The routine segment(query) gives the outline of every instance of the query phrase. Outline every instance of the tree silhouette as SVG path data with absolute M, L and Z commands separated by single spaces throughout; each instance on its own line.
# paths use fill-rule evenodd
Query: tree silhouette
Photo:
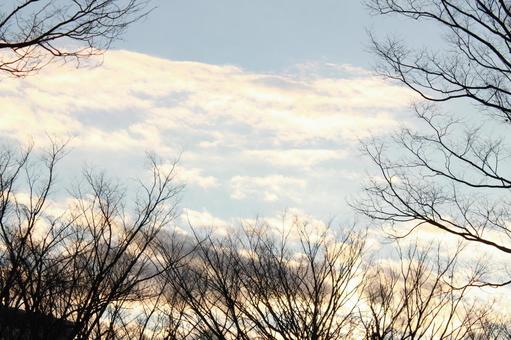
M 380 264 L 372 267 L 363 293 L 367 307 L 361 311 L 361 321 L 366 339 L 420 339 L 424 338 L 445 339 L 466 339 L 475 334 L 480 334 L 488 328 L 484 323 L 488 317 L 493 318 L 491 306 L 486 302 L 470 298 L 471 292 L 467 285 L 457 289 L 457 278 L 460 274 L 461 269 L 458 263 L 463 247 L 458 247 L 451 256 L 442 256 L 439 248 L 420 248 L 416 242 L 403 250 L 398 244 L 398 263 L 394 266 L 388 264 Z M 477 279 L 477 272 L 471 274 L 469 281 Z
M 378 72 L 388 78 L 400 81 L 425 99 L 414 107 L 420 121 L 418 129 L 406 128 L 396 135 L 390 145 L 374 140 L 365 144 L 365 149 L 380 171 L 380 178 L 372 180 L 365 188 L 367 196 L 354 205 L 357 210 L 372 218 L 401 228 L 412 225 L 412 229 L 427 224 L 470 241 L 485 245 L 505 253 L 511 253 L 509 194 L 511 183 L 509 152 L 510 84 L 511 65 L 509 19 L 511 8 L 508 1 L 481 0 L 466 1 L 419 0 L 370 0 L 367 5 L 377 14 L 402 16 L 421 22 L 432 22 L 446 33 L 445 49 L 432 48 L 413 49 L 396 39 L 381 40 L 372 37 L 374 51 L 379 58 Z M 449 106 L 450 114 L 443 114 L 439 106 L 441 102 L 474 104 L 478 114 L 468 114 L 463 106 Z M 406 235 L 411 229 L 396 229 L 396 237 Z M 453 113 L 461 107 L 464 111 L 462 116 Z
M 443 255 L 438 248 L 422 248 L 416 243 L 405 249 L 397 248 L 398 259 L 374 264 L 368 261 L 364 235 L 350 230 L 337 235 L 330 230 L 318 232 L 305 223 L 300 222 L 284 233 L 262 223 L 246 225 L 237 233 L 231 231 L 225 236 L 195 233 L 189 246 L 193 249 L 186 258 L 167 272 L 167 280 L 178 297 L 171 300 L 179 307 L 166 314 L 170 324 L 175 325 L 178 319 L 181 323 L 181 332 L 172 334 L 169 338 L 188 339 L 411 339 L 429 338 L 450 339 L 482 339 L 486 334 L 494 334 L 496 339 L 506 339 L 504 316 L 494 310 L 489 302 L 472 298 L 469 285 L 459 287 L 461 267 L 458 262 L 462 254 L 461 246 L 450 256 Z M 468 271 L 467 267 L 467 276 L 464 280 L 477 280 L 480 271 Z
M 0 70 L 16 76 L 23 76 L 40 69 L 56 58 L 67 60 L 73 59 L 78 61 L 83 58 L 102 53 L 126 28 L 130 24 L 144 16 L 147 0 L 79 0 L 71 1 L 49 0 L 16 0 L 0 5 Z
M 79 339 L 100 338 L 110 339 L 118 337 L 124 327 L 136 316 L 148 316 L 147 309 L 139 313 L 129 312 L 134 303 L 144 307 L 164 293 L 152 283 L 171 263 L 180 248 L 167 240 L 163 245 L 165 230 L 174 219 L 176 198 L 180 188 L 172 183 L 172 171 L 165 173 L 153 162 L 151 179 L 147 185 L 142 185 L 142 192 L 129 209 L 123 191 L 104 176 L 86 172 L 83 185 L 76 189 L 72 201 L 63 213 L 53 213 L 49 196 L 55 189 L 55 167 L 63 154 L 63 146 L 54 144 L 41 162 L 32 162 L 31 151 L 20 152 L 5 149 L 0 154 L 0 307 L 23 311 L 29 315 L 40 315 L 50 317 L 49 322 L 39 322 L 37 317 L 24 326 L 28 338 L 49 338 L 57 323 L 66 320 L 72 323 L 69 338 Z M 13 337 L 8 323 L 0 322 L 0 334 L 4 337 Z M 163 256 L 167 258 L 165 262 L 158 260 Z
M 245 225 L 241 231 L 226 237 L 216 237 L 209 235 L 201 237 L 195 234 L 195 250 L 186 262 L 169 272 L 169 280 L 186 305 L 184 317 L 192 335 L 199 339 L 206 333 L 210 339 L 333 339 L 349 338 L 356 329 L 358 288 L 363 284 L 362 261 L 363 237 L 351 231 L 342 236 L 335 237 L 329 232 L 314 235 L 313 228 L 304 224 L 296 224 L 293 229 L 298 238 L 291 242 L 288 233 L 280 232 L 275 235 L 271 228 L 265 224 Z
M 63 156 L 64 146 L 54 143 L 41 160 L 36 160 L 33 151 L 1 150 L 0 156 L 0 338 L 60 339 L 333 339 L 409 339 L 425 337 L 452 339 L 504 339 L 509 333 L 505 314 L 493 310 L 484 302 L 470 297 L 468 285 L 458 285 L 460 249 L 449 257 L 413 246 L 406 252 L 400 250 L 393 266 L 372 263 L 364 234 L 349 228 L 339 232 L 330 227 L 319 227 L 297 218 L 280 228 L 261 222 L 247 223 L 222 235 L 199 231 L 192 227 L 189 234 L 173 227 L 180 186 L 173 184 L 173 169 L 163 172 L 154 159 L 151 163 L 151 176 L 134 198 L 103 174 L 86 171 L 83 178 L 62 204 L 52 199 L 56 193 L 55 176 L 58 163 Z M 468 281 L 477 281 L 481 271 L 475 271 Z

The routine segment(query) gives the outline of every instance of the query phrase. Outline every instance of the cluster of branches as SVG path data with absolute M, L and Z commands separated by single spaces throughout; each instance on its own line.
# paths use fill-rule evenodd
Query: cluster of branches
M 391 142 L 369 141 L 364 148 L 379 169 L 381 175 L 365 187 L 366 197 L 354 205 L 356 209 L 374 219 L 402 229 L 395 231 L 395 236 L 401 237 L 411 231 L 406 226 L 430 225 L 469 241 L 484 245 L 486 249 L 511 254 L 510 204 L 509 190 L 511 186 L 509 134 L 511 82 L 511 36 L 510 32 L 511 6 L 510 1 L 490 0 L 451 1 L 437 0 L 368 0 L 368 5 L 376 14 L 403 16 L 417 21 L 433 23 L 435 27 L 444 30 L 447 47 L 412 49 L 396 39 L 379 40 L 373 37 L 373 48 L 380 61 L 377 71 L 387 78 L 400 81 L 421 96 L 425 100 L 413 106 L 421 123 L 417 129 L 403 129 Z M 448 110 L 464 108 L 467 112 L 445 114 L 440 111 L 442 102 L 457 103 Z M 481 284 L 503 285 L 509 283 L 508 278 L 502 278 L 500 282 L 486 282 Z
M 490 304 L 471 298 L 470 281 L 477 279 L 477 271 L 464 279 L 470 282 L 458 288 L 460 269 L 458 263 L 462 247 L 450 256 L 442 256 L 439 249 L 422 249 L 415 243 L 403 250 L 398 248 L 396 261 L 371 264 L 364 256 L 366 249 L 363 235 L 352 231 L 337 237 L 329 230 L 319 235 L 308 224 L 295 224 L 293 230 L 295 240 L 288 239 L 290 234 L 278 233 L 264 225 L 244 227 L 239 235 L 220 238 L 196 237 L 196 253 L 180 266 L 174 267 L 169 280 L 182 303 L 178 314 L 168 314 L 185 324 L 180 333 L 173 334 L 173 338 L 240 339 L 412 339 L 428 338 L 449 339 L 506 339 L 510 334 L 503 316 L 493 311 Z
M 150 179 L 132 203 L 119 185 L 115 185 L 103 175 L 85 172 L 83 183 L 74 190 L 66 208 L 61 208 L 50 198 L 55 189 L 55 167 L 63 154 L 63 147 L 55 145 L 40 161 L 34 161 L 30 151 L 3 150 L 0 155 L 0 336 L 4 338 L 139 339 L 408 339 L 424 337 L 454 339 L 504 338 L 510 334 L 504 316 L 491 311 L 491 306 L 470 298 L 468 285 L 458 287 L 457 270 L 460 251 L 449 257 L 413 246 L 398 252 L 397 261 L 372 265 L 367 256 L 364 234 L 350 230 L 338 235 L 329 227 L 321 232 L 314 226 L 298 221 L 280 231 L 264 223 L 244 225 L 226 234 L 193 231 L 187 234 L 177 233 L 172 223 L 176 213 L 176 200 L 180 187 L 173 184 L 172 170 L 164 174 L 154 161 Z M 12 321 L 16 311 L 24 311 L 23 326 Z M 477 272 L 467 280 L 476 280 Z
M 78 61 L 82 58 L 101 53 L 125 30 L 128 25 L 144 16 L 147 0 L 75 0 L 71 1 L 61 0 L 10 0 L 5 3 L 0 4 L 0 70 L 16 76 L 23 76 L 40 69 L 56 58 L 64 60 L 73 59 Z
M 509 121 L 511 117 L 510 87 L 511 57 L 510 53 L 511 41 L 510 25 L 511 5 L 508 0 L 471 0 L 467 1 L 451 0 L 371 0 L 366 1 L 371 9 L 378 14 L 387 15 L 398 15 L 421 21 L 431 21 L 438 27 L 445 29 L 449 47 L 443 53 L 433 50 L 423 49 L 416 51 L 410 49 L 398 41 L 390 40 L 383 42 L 373 39 L 374 50 L 381 61 L 378 71 L 389 78 L 401 81 L 428 101 L 441 102 L 461 98 L 469 99 L 492 111 L 496 115 Z
M 159 294 L 149 283 L 168 268 L 172 261 L 163 262 L 160 258 L 173 259 L 171 252 L 178 252 L 178 245 L 165 240 L 165 230 L 174 218 L 176 198 L 180 188 L 172 183 L 172 171 L 163 174 L 154 161 L 151 181 L 143 189 L 131 208 L 127 208 L 122 189 L 107 180 L 105 176 L 86 171 L 83 184 L 76 189 L 69 207 L 62 212 L 54 212 L 48 195 L 55 189 L 55 167 L 63 154 L 63 147 L 54 144 L 52 149 L 38 162 L 32 161 L 30 150 L 23 152 L 8 150 L 0 151 L 0 307 L 9 310 L 21 310 L 30 315 L 51 316 L 53 321 L 40 323 L 37 318 L 32 318 L 34 322 L 23 327 L 29 334 L 21 337 L 37 338 L 37 334 L 44 338 L 52 338 L 52 332 L 60 332 L 58 320 L 72 320 L 72 327 L 68 330 L 69 338 L 81 339 L 118 337 L 129 325 L 123 311 L 136 303 L 145 303 Z M 0 322 L 0 333 L 2 338 L 10 338 L 13 330 L 9 322 Z
M 218 238 L 207 236 L 203 238 L 195 237 L 196 250 L 186 263 L 170 272 L 169 280 L 178 294 L 187 303 L 183 316 L 193 333 L 206 334 L 213 339 L 324 339 L 347 338 L 353 333 L 355 326 L 355 302 L 364 277 L 360 272 L 362 261 L 361 255 L 364 243 L 361 238 L 351 233 L 340 239 L 329 239 L 327 233 L 311 237 L 312 228 L 301 228 L 294 230 L 299 236 L 296 244 L 289 242 L 287 234 L 272 235 L 272 230 L 267 226 L 254 226 L 245 226 L 237 236 Z

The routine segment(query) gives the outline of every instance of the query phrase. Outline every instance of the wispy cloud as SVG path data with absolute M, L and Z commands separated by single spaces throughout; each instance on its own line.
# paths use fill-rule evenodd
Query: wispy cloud
M 283 167 L 300 167 L 309 168 L 320 163 L 325 161 L 342 159 L 347 156 L 347 150 L 323 149 L 276 149 L 265 149 L 247 150 L 243 152 L 244 156 L 250 159 L 254 159 L 263 162 L 268 162 L 276 166 Z
M 219 185 L 217 178 L 212 176 L 204 175 L 202 169 L 194 168 L 185 168 L 178 165 L 175 170 L 177 180 L 184 183 L 188 185 L 195 185 L 204 189 L 213 188 Z
M 189 62 L 176 62 L 124 51 L 113 51 L 107 55 L 104 64 L 95 68 L 74 70 L 67 66 L 49 69 L 39 75 L 22 80 L 4 79 L 0 84 L 2 109 L 1 128 L 3 133 L 20 137 L 28 134 L 37 135 L 41 133 L 66 134 L 77 136 L 76 140 L 86 144 L 102 137 L 102 132 L 108 132 L 112 140 L 103 147 L 130 147 L 128 140 L 147 143 L 151 147 L 170 130 L 185 128 L 215 139 L 222 138 L 222 134 L 210 134 L 208 129 L 220 130 L 239 127 L 238 136 L 249 130 L 261 130 L 270 134 L 273 142 L 305 142 L 317 139 L 347 139 L 359 137 L 372 128 L 388 128 L 397 123 L 387 110 L 404 107 L 409 91 L 363 74 L 361 78 L 338 79 L 334 78 L 297 77 L 251 73 L 232 66 L 220 66 Z
M 265 201 L 272 202 L 279 200 L 279 198 L 285 198 L 295 202 L 300 200 L 300 191 L 304 190 L 307 182 L 303 179 L 288 177 L 280 175 L 272 175 L 270 176 L 259 177 L 243 176 L 236 176 L 231 179 L 231 198 L 238 199 L 257 198 Z
M 65 65 L 47 69 L 39 74 L 25 79 L 3 79 L 0 83 L 0 134 L 3 138 L 25 142 L 30 137 L 40 146 L 47 141 L 47 135 L 71 139 L 70 145 L 77 153 L 102 155 L 95 163 L 108 163 L 111 157 L 153 151 L 165 158 L 173 159 L 183 151 L 178 176 L 180 180 L 203 191 L 216 190 L 220 200 L 239 202 L 249 197 L 261 202 L 304 202 L 304 188 L 315 180 L 315 187 L 337 189 L 326 183 L 320 183 L 322 171 L 330 171 L 352 156 L 356 140 L 367 135 L 385 133 L 400 122 L 393 112 L 404 109 L 413 97 L 408 90 L 374 77 L 367 71 L 343 65 L 308 65 L 278 74 L 255 73 L 234 66 L 172 61 L 127 51 L 112 51 L 105 55 L 104 63 L 98 67 L 78 69 Z M 332 197 L 332 193 L 325 192 L 315 197 Z M 117 164 L 118 169 L 131 167 Z

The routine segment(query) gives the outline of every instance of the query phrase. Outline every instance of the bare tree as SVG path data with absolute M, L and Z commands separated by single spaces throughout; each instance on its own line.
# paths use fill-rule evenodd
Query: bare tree
M 40 69 L 56 58 L 64 60 L 73 59 L 78 60 L 82 58 L 101 53 L 110 46 L 111 42 L 124 32 L 128 25 L 144 16 L 147 0 L 76 0 L 72 1 L 62 0 L 14 0 L 0 5 L 0 70 L 16 76 L 23 76 Z
M 468 339 L 479 340 L 489 339 L 493 339 L 502 340 L 511 338 L 511 330 L 509 320 L 504 317 L 500 316 L 492 316 L 490 315 L 481 319 L 478 327 L 467 336 Z
M 366 185 L 367 199 L 363 199 L 355 205 L 356 209 L 370 217 L 400 227 L 412 225 L 412 229 L 427 224 L 470 241 L 479 243 L 505 253 L 511 253 L 509 194 L 511 186 L 509 134 L 510 104 L 511 45 L 510 24 L 511 4 L 507 1 L 485 0 L 460 1 L 428 0 L 370 0 L 367 5 L 378 14 L 402 16 L 419 21 L 432 22 L 446 33 L 446 49 L 438 51 L 433 48 L 414 50 L 396 39 L 379 40 L 373 37 L 373 47 L 381 62 L 376 70 L 385 77 L 400 81 L 420 95 L 426 101 L 416 105 L 415 110 L 422 124 L 416 129 L 405 129 L 393 139 L 390 145 L 379 141 L 369 141 L 364 148 L 379 169 L 381 176 Z M 455 106 L 451 106 L 449 115 L 441 114 L 438 105 L 443 102 L 472 103 L 479 113 L 459 116 L 454 113 Z M 410 230 L 396 230 L 396 236 L 406 235 Z
M 437 335 L 442 338 L 466 338 L 481 339 L 487 336 L 504 337 L 508 329 L 498 313 L 479 307 L 466 297 L 467 287 L 455 288 L 455 266 L 458 252 L 450 259 L 435 262 L 415 249 L 399 257 L 400 270 L 392 271 L 378 267 L 372 268 L 366 260 L 365 236 L 350 229 L 338 234 L 328 228 L 322 230 L 296 219 L 291 228 L 278 230 L 264 223 L 245 225 L 224 237 L 196 232 L 186 236 L 169 227 L 175 217 L 176 200 L 180 187 L 173 184 L 173 171 L 162 172 L 155 161 L 151 162 L 152 175 L 135 200 L 130 200 L 123 189 L 104 175 L 85 172 L 83 182 L 72 192 L 71 203 L 57 208 L 50 198 L 55 191 L 55 167 L 63 155 L 64 146 L 54 145 L 40 162 L 34 160 L 33 151 L 18 152 L 3 150 L 0 154 L 0 335 L 7 338 L 70 339 L 351 339 L 415 338 Z M 23 316 L 23 327 L 15 320 L 18 315 Z
M 308 225 L 296 225 L 292 232 L 297 239 L 290 242 L 288 233 L 272 234 L 272 229 L 266 225 L 244 226 L 242 233 L 224 238 L 208 236 L 202 237 L 196 236 L 196 249 L 186 265 L 174 268 L 169 278 L 187 305 L 185 316 L 187 328 L 192 330 L 190 338 L 227 339 L 319 339 L 351 338 L 356 328 L 358 291 L 363 283 L 362 263 L 363 237 L 350 231 L 342 237 L 335 237 L 329 230 L 318 234 Z
M 292 231 L 275 233 L 275 229 L 263 224 L 242 227 L 239 233 L 229 232 L 228 236 L 200 235 L 195 233 L 188 246 L 187 257 L 169 269 L 166 279 L 169 284 L 170 308 L 167 314 L 170 326 L 167 338 L 178 339 L 409 339 L 436 338 L 440 339 L 480 339 L 486 338 L 504 339 L 507 329 L 503 321 L 506 314 L 493 309 L 489 301 L 476 299 L 471 293 L 475 288 L 459 283 L 477 281 L 481 271 L 480 267 L 466 268 L 459 262 L 462 257 L 461 245 L 450 255 L 440 252 L 440 247 L 424 249 L 415 244 L 404 250 L 397 246 L 398 259 L 372 264 L 363 253 L 367 252 L 363 235 L 351 231 L 341 236 L 335 236 L 329 231 L 318 233 L 304 225 L 296 225 Z
M 86 171 L 84 184 L 77 189 L 73 202 L 60 213 L 53 213 L 48 201 L 54 188 L 55 166 L 62 156 L 63 148 L 55 144 L 43 159 L 46 176 L 37 162 L 31 162 L 30 151 L 19 154 L 13 151 L 3 150 L 0 157 L 0 307 L 23 311 L 30 314 L 47 317 L 48 322 L 41 323 L 35 318 L 24 326 L 24 330 L 29 338 L 51 338 L 57 324 L 66 319 L 70 338 L 79 339 L 99 338 L 110 339 L 118 338 L 129 327 L 133 327 L 131 320 L 146 316 L 139 330 L 143 335 L 153 314 L 149 311 L 163 293 L 155 284 L 156 278 L 172 264 L 171 258 L 180 251 L 179 243 L 163 242 L 164 231 L 174 219 L 176 199 L 180 188 L 174 185 L 172 171 L 165 173 L 160 170 L 155 162 L 152 163 L 152 178 L 148 185 L 142 185 L 142 190 L 136 201 L 129 206 L 122 189 L 104 177 Z M 9 325 L 0 321 L 0 331 L 9 338 Z
M 450 0 L 367 0 L 367 4 L 375 13 L 385 15 L 398 15 L 420 21 L 428 21 L 445 30 L 448 46 L 444 52 L 424 49 L 416 51 L 407 48 L 404 44 L 392 39 L 383 42 L 373 39 L 373 47 L 382 62 L 378 70 L 387 77 L 401 81 L 428 101 L 441 102 L 459 98 L 469 99 L 508 121 L 511 117 L 510 98 L 510 82 L 511 62 L 510 47 L 511 37 L 509 26 L 511 6 L 508 0 L 472 0 L 468 1 Z
M 478 301 L 470 297 L 470 290 L 467 285 L 457 288 L 460 269 L 457 262 L 463 248 L 458 247 L 452 256 L 442 256 L 439 248 L 434 252 L 430 249 L 420 249 L 416 243 L 404 251 L 398 246 L 398 261 L 379 264 L 372 268 L 364 293 L 366 304 L 361 310 L 361 322 L 363 326 L 366 339 L 420 339 L 424 338 L 439 339 L 468 339 L 470 335 L 483 331 L 483 320 L 493 319 L 496 315 L 485 301 Z
M 129 199 L 124 190 L 104 175 L 85 171 L 83 183 L 77 186 L 68 204 L 57 207 L 51 198 L 55 191 L 56 166 L 63 155 L 64 146 L 54 145 L 40 161 L 34 161 L 33 151 L 17 152 L 4 149 L 0 154 L 0 314 L 0 337 L 99 339 L 282 339 L 417 338 L 437 335 L 441 338 L 460 339 L 504 338 L 509 332 L 504 316 L 467 298 L 468 286 L 456 286 L 458 251 L 450 258 L 430 257 L 414 248 L 407 253 L 400 253 L 399 270 L 371 266 L 366 260 L 364 236 L 351 230 L 338 234 L 327 228 L 323 231 L 297 220 L 290 229 L 277 230 L 264 223 L 247 225 L 222 237 L 195 232 L 192 236 L 184 236 L 169 228 L 175 216 L 176 200 L 180 187 L 173 184 L 173 171 L 162 172 L 155 161 L 151 162 L 152 175 L 135 200 Z M 23 318 L 23 329 L 16 319 L 20 314 Z
M 295 245 L 283 234 L 276 240 L 264 235 L 269 232 L 264 228 L 250 231 L 247 248 L 251 256 L 244 262 L 246 275 L 242 276 L 247 292 L 248 307 L 244 310 L 251 320 L 261 322 L 264 329 L 275 331 L 276 338 L 293 339 L 324 339 L 347 338 L 352 336 L 357 326 L 355 308 L 358 302 L 360 288 L 364 283 L 364 268 L 363 253 L 365 244 L 363 235 L 349 230 L 337 235 L 330 227 L 323 231 L 318 231 L 306 222 L 296 221 L 292 231 L 298 239 Z

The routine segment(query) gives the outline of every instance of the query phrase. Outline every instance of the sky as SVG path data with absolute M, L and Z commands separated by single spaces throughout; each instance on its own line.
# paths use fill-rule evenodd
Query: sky
M 409 106 L 418 98 L 402 85 L 377 77 L 372 70 L 377 59 L 369 50 L 369 31 L 379 37 L 398 36 L 419 48 L 423 42 L 440 47 L 442 36 L 436 27 L 408 22 L 398 18 L 373 17 L 359 0 L 260 0 L 151 0 L 153 9 L 145 19 L 131 25 L 124 36 L 99 59 L 93 59 L 77 68 L 71 64 L 52 64 L 38 74 L 21 79 L 6 78 L 0 79 L 0 141 L 9 145 L 33 143 L 39 151 L 49 144 L 49 137 L 68 142 L 67 154 L 58 167 L 58 184 L 66 188 L 78 182 L 84 168 L 92 168 L 105 173 L 129 191 L 136 187 L 136 179 L 148 179 L 147 153 L 156 154 L 165 168 L 177 160 L 176 181 L 185 185 L 179 208 L 178 224 L 218 228 L 259 217 L 278 223 L 284 214 L 300 216 L 317 224 L 351 225 L 355 222 L 375 235 L 377 242 L 367 242 L 377 248 L 383 232 L 353 213 L 348 203 L 360 195 L 363 182 L 377 173 L 360 149 L 360 142 L 368 138 L 386 136 L 402 127 L 416 124 Z M 441 238 L 453 250 L 458 240 L 430 228 L 420 239 L 425 245 Z M 469 251 L 469 260 L 479 253 Z
M 368 51 L 370 31 L 378 36 L 397 35 L 419 45 L 415 37 L 427 31 L 429 35 L 428 42 L 441 41 L 434 27 L 414 25 L 398 18 L 373 17 L 360 1 L 319 0 L 314 2 L 302 0 L 257 1 L 239 0 L 208 1 L 204 0 L 154 0 L 149 3 L 153 9 L 145 19 L 131 25 L 124 36 L 100 59 L 95 59 L 77 69 L 72 65 L 54 64 L 38 74 L 24 79 L 3 79 L 0 83 L 0 132 L 2 139 L 24 144 L 31 140 L 40 148 L 48 143 L 48 137 L 69 139 L 68 154 L 60 166 L 63 185 L 75 182 L 83 167 L 93 167 L 101 170 L 131 187 L 132 179 L 145 177 L 146 153 L 154 153 L 167 165 L 179 158 L 177 180 L 186 185 L 181 202 L 182 220 L 207 224 L 213 221 L 231 221 L 258 216 L 273 217 L 288 211 L 348 225 L 356 219 L 347 202 L 360 193 L 361 184 L 371 173 L 368 160 L 360 151 L 360 140 L 389 134 L 404 124 L 413 124 L 409 106 L 416 97 L 404 87 L 377 77 L 372 70 L 376 58 Z
M 210 1 L 206 0 L 154 0 L 150 3 L 154 9 L 146 19 L 131 26 L 123 40 L 115 46 L 174 60 L 195 61 L 218 65 L 235 65 L 251 71 L 268 72 L 280 72 L 304 63 L 323 63 L 346 64 L 360 67 L 369 68 L 374 64 L 374 57 L 368 52 L 369 46 L 368 31 L 378 35 L 395 34 L 412 42 L 417 41 L 416 37 L 424 33 L 424 28 L 396 17 L 390 18 L 372 15 L 361 0 L 320 0 L 316 1 L 298 0 L 259 1 L 239 0 Z M 434 25 L 425 28 L 432 32 L 429 42 L 438 40 Z

